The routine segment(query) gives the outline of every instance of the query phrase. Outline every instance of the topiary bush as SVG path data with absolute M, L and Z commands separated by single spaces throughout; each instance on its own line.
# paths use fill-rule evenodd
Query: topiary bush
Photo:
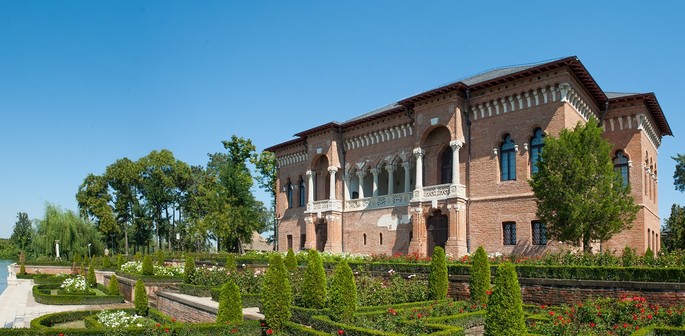
M 97 284 L 97 282 L 95 274 L 93 265 L 90 265 L 88 269 L 88 271 L 86 279 L 87 287 L 91 288 L 95 288 Z
M 80 268 L 79 274 L 83 276 L 86 276 L 87 274 L 87 267 L 86 269 L 85 264 L 86 263 L 82 262 Z
M 164 253 L 162 249 L 158 249 L 156 255 L 157 265 L 163 267 L 164 267 L 165 263 Z
M 142 266 L 142 275 L 154 275 L 154 269 L 150 255 L 145 255 L 143 259 Z
M 477 304 L 482 304 L 487 303 L 488 296 L 487 292 L 491 289 L 491 272 L 487 254 L 485 250 L 482 246 L 479 246 L 474 256 L 472 265 L 471 267 L 469 283 L 470 295 L 472 301 Z
M 141 261 L 143 260 L 143 256 L 141 252 L 136 252 L 134 256 L 134 261 Z
M 26 272 L 24 263 L 22 262 L 20 265 L 20 270 L 19 274 L 24 275 L 26 275 Z
M 113 274 L 112 274 L 109 281 L 108 287 L 108 291 L 110 295 L 119 295 L 120 293 L 119 283 L 117 277 Z
M 288 251 L 285 260 L 285 265 L 288 271 L 292 273 L 296 270 L 298 266 L 298 262 L 292 249 L 288 249 Z
M 136 282 L 134 290 L 134 301 L 135 309 L 137 314 L 143 316 L 147 316 L 148 312 L 148 298 L 145 287 L 143 281 L 139 279 Z
M 118 254 L 117 259 L 117 270 L 121 270 L 121 266 L 125 263 L 125 260 L 123 256 L 124 255 Z
M 635 250 L 627 246 L 623 249 L 622 256 L 622 263 L 623 267 L 630 267 L 634 266 L 636 259 L 636 257 Z
M 309 250 L 308 255 L 308 262 L 305 270 L 303 282 L 301 300 L 298 304 L 306 308 L 324 309 L 326 305 L 326 274 L 324 269 L 322 260 L 317 250 Z M 291 249 L 289 253 L 293 252 Z
M 224 284 L 221 289 L 221 293 L 216 321 L 217 323 L 222 324 L 228 323 L 235 324 L 243 321 L 242 306 L 242 301 L 239 287 L 231 280 Z
M 429 294 L 428 296 L 430 300 L 442 300 L 447 298 L 448 286 L 448 277 L 445 253 L 443 247 L 435 247 L 431 261 L 429 279 Z
M 262 287 L 262 305 L 266 323 L 273 331 L 279 331 L 283 329 L 286 323 L 291 318 L 292 291 L 284 264 L 283 259 L 280 254 L 274 254 L 270 259 L 268 269 L 267 269 Z
M 194 258 L 190 257 L 187 257 L 184 268 L 184 282 L 190 284 L 192 283 L 193 278 L 195 274 L 195 265 Z
M 237 266 L 235 258 L 236 257 L 232 254 L 230 252 L 227 256 L 225 264 L 225 267 L 226 271 L 232 274 L 236 272 L 237 270 Z
M 522 300 L 521 291 L 514 266 L 510 263 L 506 261 L 498 270 L 494 282 L 494 288 L 491 296 L 488 302 L 485 320 L 485 336 L 497 336 L 522 335 L 527 333 L 522 305 Z
M 330 311 L 330 316 L 332 320 L 340 322 L 350 322 L 352 319 L 357 309 L 357 297 L 356 286 L 354 276 L 350 267 L 344 259 L 337 266 L 335 270 L 330 289 L 327 304 Z
M 655 259 L 654 254 L 651 248 L 649 247 L 648 247 L 645 252 L 643 259 L 645 264 L 649 266 L 653 266 L 655 262 Z
M 106 269 L 111 267 L 111 261 L 109 256 L 103 256 L 102 263 L 102 267 Z

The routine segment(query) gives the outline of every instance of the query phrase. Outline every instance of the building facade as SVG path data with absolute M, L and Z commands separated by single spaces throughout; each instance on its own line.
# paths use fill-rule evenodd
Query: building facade
M 630 184 L 633 196 L 641 208 L 631 228 L 620 233 L 602 246 L 608 250 L 621 250 L 626 244 L 643 253 L 648 246 L 657 251 L 660 245 L 660 220 L 658 216 L 657 155 L 662 137 L 672 133 L 654 94 L 612 93 L 603 91 L 575 56 L 541 63 L 496 69 L 410 97 L 342 123 L 332 122 L 297 133 L 296 138 L 266 149 L 275 153 L 278 163 L 276 208 L 278 219 L 278 250 L 316 249 L 322 251 L 373 254 L 416 253 L 429 256 L 437 245 L 453 256 L 461 256 L 482 245 L 489 252 L 532 254 L 566 247 L 546 235 L 546 225 L 536 218 L 536 200 L 528 183 L 544 144 L 544 137 L 596 117 L 602 124 L 605 138 L 614 146 L 612 153 L 615 166 Z

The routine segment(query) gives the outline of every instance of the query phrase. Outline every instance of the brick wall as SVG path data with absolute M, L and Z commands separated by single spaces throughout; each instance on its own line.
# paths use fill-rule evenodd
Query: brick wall
M 156 293 L 157 299 L 157 309 L 166 314 L 176 319 L 180 322 L 203 323 L 213 323 L 216 321 L 217 309 L 203 304 L 186 300 L 171 293 L 161 291 Z

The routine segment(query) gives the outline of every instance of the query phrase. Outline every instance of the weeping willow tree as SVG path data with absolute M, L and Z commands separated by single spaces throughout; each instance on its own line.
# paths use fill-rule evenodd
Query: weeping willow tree
M 46 205 L 44 217 L 37 221 L 36 236 L 34 243 L 34 249 L 37 256 L 45 256 L 56 257 L 55 241 L 59 239 L 60 251 L 60 255 L 62 259 L 67 259 L 71 257 L 75 254 L 86 255 L 90 252 L 88 244 L 91 244 L 90 251 L 93 255 L 103 254 L 104 246 L 101 235 L 93 224 L 81 218 L 74 211 L 64 210 L 57 206 L 49 203 Z

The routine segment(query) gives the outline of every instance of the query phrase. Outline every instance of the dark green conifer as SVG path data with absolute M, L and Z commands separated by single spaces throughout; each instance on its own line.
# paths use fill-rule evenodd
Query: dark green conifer
M 288 251 L 285 260 L 285 265 L 288 271 L 292 273 L 296 270 L 298 266 L 298 262 L 292 249 L 288 249 Z
M 482 246 L 479 246 L 474 256 L 470 272 L 470 279 L 469 284 L 471 300 L 475 303 L 480 304 L 487 303 L 488 297 L 487 293 L 491 288 L 490 280 L 491 276 L 490 266 L 486 252 Z
M 336 267 L 332 281 L 327 304 L 330 311 L 330 316 L 334 321 L 343 322 L 350 322 L 354 316 L 357 309 L 357 294 L 354 276 L 350 267 L 344 259 Z
M 154 275 L 154 269 L 150 255 L 145 255 L 143 259 L 142 266 L 142 275 L 147 275 L 149 276 Z
M 485 336 L 499 336 L 522 335 L 527 333 L 522 305 L 522 300 L 521 291 L 514 266 L 510 263 L 506 262 L 498 268 L 494 282 L 494 287 L 493 292 L 488 301 L 485 322 Z
M 442 300 L 447 298 L 448 288 L 449 283 L 447 269 L 445 253 L 443 248 L 439 246 L 435 247 L 431 261 L 429 279 L 429 299 L 434 300 Z
M 187 257 L 184 267 L 184 282 L 188 284 L 192 284 L 193 278 L 195 274 L 195 263 L 193 258 L 191 257 Z
M 134 301 L 135 309 L 137 314 L 143 316 L 147 316 L 148 312 L 148 299 L 145 287 L 143 281 L 139 279 L 136 282 L 134 290 Z
M 109 281 L 108 287 L 108 291 L 110 295 L 119 295 L 120 293 L 119 283 L 117 278 L 116 275 L 112 274 Z
M 241 296 L 239 288 L 231 279 L 222 286 L 221 291 L 216 322 L 222 324 L 229 322 L 233 324 L 239 323 L 243 321 L 242 304 Z
M 283 329 L 286 322 L 290 320 L 291 315 L 292 291 L 284 264 L 283 259 L 280 254 L 274 254 L 270 259 L 269 265 L 263 280 L 262 291 L 262 305 L 267 325 L 273 330 L 277 332 Z
M 309 250 L 308 255 L 308 261 L 303 280 L 302 305 L 307 308 L 323 309 L 326 305 L 326 274 L 324 269 L 322 260 L 317 250 Z

